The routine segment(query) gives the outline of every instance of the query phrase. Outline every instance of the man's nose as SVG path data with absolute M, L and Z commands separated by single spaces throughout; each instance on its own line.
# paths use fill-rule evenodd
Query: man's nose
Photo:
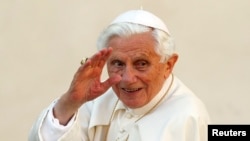
M 122 79 L 122 81 L 129 83 L 132 83 L 137 81 L 136 74 L 135 75 L 135 70 L 131 67 L 126 67 L 122 73 L 121 75 Z

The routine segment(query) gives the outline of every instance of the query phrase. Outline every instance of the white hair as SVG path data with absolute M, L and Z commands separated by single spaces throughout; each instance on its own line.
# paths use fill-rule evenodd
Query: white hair
M 174 53 L 175 49 L 174 42 L 170 35 L 163 31 L 158 29 L 153 29 L 153 28 L 142 25 L 130 23 L 117 23 L 109 26 L 100 34 L 98 39 L 97 42 L 97 48 L 100 50 L 106 47 L 107 47 L 109 41 L 112 37 L 116 36 L 120 37 L 129 36 L 135 34 L 142 33 L 150 31 L 152 31 L 152 35 L 154 38 L 156 43 L 155 46 L 155 52 L 161 56 L 161 58 L 160 62 L 164 62 Z

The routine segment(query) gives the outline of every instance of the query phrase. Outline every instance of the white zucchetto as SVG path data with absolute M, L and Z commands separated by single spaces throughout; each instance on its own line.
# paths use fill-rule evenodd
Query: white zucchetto
M 169 34 L 170 36 L 170 33 L 167 27 L 162 20 L 153 14 L 147 11 L 143 10 L 131 10 L 129 11 L 128 11 L 119 15 L 116 19 L 113 20 L 111 24 L 120 23 L 125 22 L 138 24 L 154 28 L 159 29 Z

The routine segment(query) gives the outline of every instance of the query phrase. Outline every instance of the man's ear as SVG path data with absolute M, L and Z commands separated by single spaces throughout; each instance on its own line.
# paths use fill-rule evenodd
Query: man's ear
M 167 77 L 171 72 L 172 74 L 172 71 L 176 62 L 177 62 L 178 58 L 178 54 L 174 54 L 167 60 L 166 65 L 167 65 L 165 73 L 165 77 Z

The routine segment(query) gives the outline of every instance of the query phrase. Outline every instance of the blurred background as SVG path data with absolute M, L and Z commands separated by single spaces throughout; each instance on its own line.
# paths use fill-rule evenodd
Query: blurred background
M 0 108 L 1 114 L 0 119 L 1 133 L 0 140 L 6 141 L 23 140 L 27 140 L 29 131 L 33 123 L 41 111 L 45 108 L 56 98 L 62 94 L 67 90 L 82 57 L 90 56 L 97 51 L 96 46 L 96 39 L 100 32 L 118 15 L 126 10 L 143 8 L 157 15 L 166 23 L 175 40 L 178 53 L 180 57 L 175 68 L 174 73 L 202 99 L 208 108 L 213 123 L 218 124 L 250 124 L 250 89 L 249 85 L 250 75 L 250 0 L 191 0 L 187 1 L 179 0 L 159 0 L 155 1 L 147 0 L 111 0 L 100 1 L 94 0 L 44 0 L 40 1 L 28 0 L 0 0 Z M 105 80 L 106 74 L 104 71 L 103 77 Z

